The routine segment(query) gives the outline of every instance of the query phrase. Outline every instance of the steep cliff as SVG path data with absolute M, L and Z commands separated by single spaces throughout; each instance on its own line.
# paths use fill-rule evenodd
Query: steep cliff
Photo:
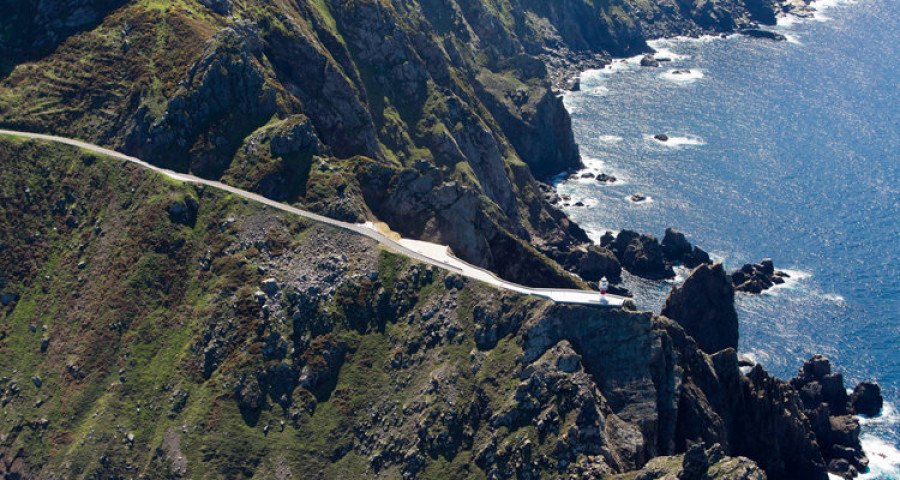
M 217 192 L 172 182 L 138 168 L 68 148 L 0 139 L 0 196 L 0 261 L 13 267 L 0 280 L 4 303 L 0 315 L 0 473 L 10 478 L 268 478 L 502 478 L 575 477 L 658 478 L 670 473 L 681 478 L 762 479 L 761 467 L 770 479 L 825 478 L 825 467 L 799 394 L 788 383 L 769 377 L 759 366 L 743 376 L 732 348 L 709 355 L 674 321 L 646 312 L 562 305 L 503 292 L 396 256 L 363 237 L 286 216 Z
M 0 85 L 0 125 L 85 138 L 135 154 L 154 163 L 227 181 L 346 220 L 382 220 L 402 234 L 449 244 L 458 256 L 522 283 L 545 286 L 575 286 L 580 282 L 561 270 L 617 278 L 618 265 L 596 271 L 607 252 L 595 247 L 591 255 L 586 234 L 546 201 L 533 180 L 580 166 L 568 115 L 551 85 L 551 74 L 576 59 L 641 52 L 649 35 L 729 31 L 754 19 L 768 21 L 777 5 L 748 0 L 660 3 L 568 0 L 559 4 L 526 0 L 478 1 L 324 1 L 176 0 L 170 1 L 46 0 L 15 3 L 0 20 L 0 57 L 7 59 Z

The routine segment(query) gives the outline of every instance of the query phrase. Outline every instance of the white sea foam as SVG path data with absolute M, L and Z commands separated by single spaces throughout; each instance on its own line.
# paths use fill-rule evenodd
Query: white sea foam
M 776 269 L 787 273 L 788 277 L 784 278 L 784 283 L 776 285 L 769 289 L 762 292 L 763 295 L 774 296 L 778 296 L 782 290 L 797 290 L 802 286 L 802 282 L 813 276 L 808 272 L 792 269 Z
M 616 237 L 620 232 L 619 230 L 610 228 L 594 227 L 596 228 L 590 228 L 584 229 L 588 236 L 594 243 L 599 244 L 601 239 L 607 232 L 611 232 Z
M 742 352 L 742 356 L 743 355 L 747 357 L 755 363 L 761 363 L 765 364 L 770 362 L 771 357 L 768 353 L 761 351 L 755 351 L 753 352 Z
M 656 51 L 655 56 L 658 59 L 668 59 L 672 61 L 682 61 L 690 59 L 690 55 L 676 53 L 671 48 L 675 46 L 675 44 L 666 39 L 649 40 L 648 45 Z
M 670 69 L 660 75 L 663 79 L 678 83 L 692 83 L 704 77 L 703 71 L 698 69 Z
M 607 96 L 610 92 L 609 88 L 605 86 L 601 85 L 597 85 L 587 88 L 582 88 L 582 92 L 587 95 L 596 97 Z
M 880 427 L 900 424 L 900 411 L 899 413 L 891 403 L 884 403 L 882 410 L 879 415 L 872 417 L 858 416 L 860 424 L 865 427 L 872 426 Z
M 665 142 L 656 139 L 651 134 L 646 137 L 655 143 L 671 148 L 677 148 L 685 146 L 702 146 L 707 144 L 704 139 L 695 135 L 685 135 L 681 136 L 675 135 L 669 136 Z
M 858 477 L 861 480 L 891 479 L 900 478 L 900 450 L 895 446 L 882 439 L 870 434 L 863 434 L 860 438 L 861 445 L 869 461 L 869 467 L 868 471 Z
M 621 142 L 623 139 L 622 137 L 615 135 L 601 135 L 598 139 L 600 143 L 605 144 L 613 144 Z
M 595 157 L 587 156 L 582 156 L 582 162 L 585 167 L 576 174 L 576 181 L 587 183 L 593 182 L 599 185 L 628 185 L 628 176 L 617 169 L 610 167 L 605 161 Z M 611 183 L 599 182 L 595 178 L 601 174 L 605 174 L 615 177 L 616 181 Z M 581 178 L 582 173 L 592 173 L 595 177 Z M 620 137 L 615 137 L 621 139 Z

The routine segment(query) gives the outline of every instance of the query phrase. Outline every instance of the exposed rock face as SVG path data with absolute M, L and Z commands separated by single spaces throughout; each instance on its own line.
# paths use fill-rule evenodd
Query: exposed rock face
M 22 2 L 5 2 L 2 6 L 4 14 L 0 22 L 0 31 L 5 31 L 0 37 L 0 66 L 6 61 L 21 59 L 34 59 L 49 52 L 67 37 L 71 35 L 92 27 L 99 23 L 107 13 L 125 4 L 128 0 L 41 0 Z
M 803 405 L 805 415 L 809 420 L 818 445 L 830 471 L 846 478 L 852 478 L 867 468 L 868 460 L 862 450 L 859 438 L 860 428 L 859 423 L 852 413 L 859 413 L 869 415 L 877 414 L 881 407 L 882 401 L 879 385 L 871 382 L 863 382 L 856 386 L 852 396 L 848 397 L 844 385 L 842 373 L 832 373 L 830 361 L 822 355 L 816 355 L 804 364 L 795 378 L 791 379 L 790 383 L 798 392 Z
M 704 263 L 712 263 L 709 255 L 703 250 L 696 246 L 692 246 L 687 240 L 683 233 L 671 228 L 667 228 L 662 242 L 663 251 L 667 261 L 674 263 L 681 263 L 688 268 L 693 268 Z
M 701 265 L 694 270 L 681 286 L 674 287 L 667 297 L 661 314 L 679 323 L 689 335 L 693 337 L 704 352 L 711 354 L 727 348 L 738 349 L 738 319 L 734 304 L 734 291 L 721 263 Z
M 778 284 L 785 283 L 785 278 L 789 278 L 788 274 L 780 270 L 776 271 L 771 259 L 765 259 L 757 264 L 745 264 L 741 269 L 734 271 L 731 275 L 735 290 L 750 293 L 759 293 Z
M 662 246 L 656 238 L 645 234 L 641 234 L 628 230 L 623 230 L 612 240 L 607 239 L 601 242 L 602 246 L 606 247 L 616 255 L 623 267 L 633 274 L 643 277 L 657 279 L 674 277 L 674 272 L 670 264 L 666 262 Z
M 849 399 L 851 411 L 861 415 L 871 416 L 875 416 L 879 414 L 883 406 L 883 401 L 880 386 L 874 382 L 864 381 L 855 387 Z

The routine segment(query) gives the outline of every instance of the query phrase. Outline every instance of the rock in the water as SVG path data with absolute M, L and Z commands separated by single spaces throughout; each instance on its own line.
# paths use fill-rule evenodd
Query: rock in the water
M 875 416 L 879 414 L 883 406 L 883 399 L 880 387 L 877 383 L 867 381 L 863 381 L 856 386 L 849 399 L 851 410 L 857 414 L 869 416 Z
M 756 264 L 747 264 L 732 273 L 732 280 L 736 290 L 748 293 L 759 293 L 776 285 L 784 283 L 784 278 L 789 278 L 789 275 L 781 271 L 775 270 L 772 260 L 767 258 Z
M 663 250 L 667 261 L 673 263 L 680 263 L 689 268 L 694 268 L 699 265 L 705 263 L 712 263 L 709 255 L 703 250 L 696 246 L 693 246 L 688 242 L 683 233 L 671 228 L 667 228 L 662 243 Z
M 740 30 L 741 35 L 742 34 L 753 38 L 757 38 L 775 41 L 784 41 L 788 38 L 779 33 L 767 30 L 751 28 Z
M 643 67 L 659 67 L 659 62 L 653 54 L 647 54 L 641 59 L 640 64 Z
M 648 198 L 643 194 L 639 192 L 634 194 L 630 197 L 631 202 L 638 203 L 645 201 Z
M 599 182 L 613 183 L 617 181 L 617 179 L 615 176 L 609 175 L 605 173 L 600 173 L 595 179 Z
M 702 350 L 708 353 L 714 353 L 727 348 L 738 348 L 738 319 L 734 304 L 734 290 L 729 282 L 722 264 L 718 262 L 712 265 L 702 265 L 696 268 L 681 286 L 675 288 L 669 293 L 661 314 L 679 323 L 689 335 L 695 339 Z
M 609 246 L 610 250 L 616 255 L 623 267 L 633 274 L 647 278 L 657 279 L 674 277 L 674 272 L 669 264 L 665 260 L 662 248 L 657 239 L 648 235 L 641 235 L 629 230 L 623 230 Z
M 668 141 L 669 139 L 668 135 L 663 133 L 662 133 L 654 135 L 654 139 L 655 139 L 659 141 L 664 142 Z M 679 72 L 673 72 L 673 74 L 674 74 Z
M 805 363 L 795 378 L 791 379 L 790 384 L 799 394 L 805 415 L 809 421 L 822 455 L 832 473 L 850 478 L 858 471 L 866 470 L 868 460 L 862 450 L 859 438 L 860 428 L 858 420 L 852 415 L 854 406 L 852 398 L 848 398 L 841 373 L 832 373 L 830 361 L 825 356 L 817 355 Z M 858 386 L 853 394 L 867 395 L 862 392 L 870 388 Z

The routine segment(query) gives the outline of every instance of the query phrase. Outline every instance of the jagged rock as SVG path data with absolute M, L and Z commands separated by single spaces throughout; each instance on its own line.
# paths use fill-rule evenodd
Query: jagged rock
M 772 260 L 767 258 L 763 260 L 758 264 L 747 264 L 732 273 L 732 280 L 736 290 L 751 293 L 759 293 L 778 284 L 784 283 L 784 279 L 790 276 L 784 272 L 775 270 Z
M 734 304 L 734 291 L 721 264 L 717 262 L 713 265 L 701 265 L 694 270 L 681 286 L 674 287 L 667 297 L 661 314 L 674 320 L 684 327 L 686 332 L 694 338 L 702 350 L 708 353 L 714 353 L 726 348 L 736 349 L 738 344 L 738 319 Z
M 853 471 L 864 470 L 869 463 L 862 449 L 859 439 L 860 427 L 856 418 L 850 414 L 853 410 L 852 398 L 848 398 L 841 373 L 832 373 L 830 361 L 825 356 L 815 355 L 803 365 L 795 378 L 791 379 L 790 384 L 797 390 L 802 401 L 805 416 L 808 418 L 824 459 L 828 464 L 829 470 L 838 475 L 851 475 L 851 471 L 846 468 L 848 464 Z
M 693 268 L 704 263 L 712 263 L 708 254 L 697 246 L 692 246 L 687 240 L 683 233 L 671 228 L 667 228 L 662 243 L 663 251 L 667 261 L 672 263 L 679 262 L 688 268 Z
M 670 278 L 675 276 L 670 264 L 666 263 L 661 245 L 655 238 L 648 235 L 641 235 L 629 230 L 623 230 L 616 237 L 615 241 L 609 244 L 609 248 L 617 257 L 625 269 L 636 275 L 649 278 Z
M 856 386 L 849 399 L 851 407 L 851 411 L 861 415 L 871 416 L 875 416 L 879 414 L 883 406 L 883 399 L 880 387 L 877 383 L 867 381 L 863 381 Z
M 682 469 L 678 474 L 678 480 L 705 480 L 709 465 L 709 460 L 706 451 L 703 446 L 699 444 L 695 444 L 685 453 L 682 465 Z
M 561 253 L 556 256 L 566 269 L 575 272 L 583 279 L 587 281 L 597 281 L 604 277 L 613 282 L 618 282 L 621 277 L 621 266 L 615 255 L 606 248 L 594 245 L 590 245 L 564 254 Z
M 599 182 L 614 183 L 618 180 L 615 176 L 609 175 L 605 173 L 600 173 L 602 174 L 597 175 L 596 180 Z

